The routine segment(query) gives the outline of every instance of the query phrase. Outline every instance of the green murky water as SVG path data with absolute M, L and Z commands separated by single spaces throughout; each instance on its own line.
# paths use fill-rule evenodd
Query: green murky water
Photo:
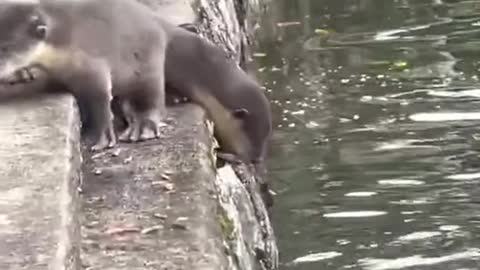
M 480 269 L 480 1 L 425 0 L 276 0 L 270 2 L 268 13 L 263 19 L 257 38 L 258 76 L 268 90 L 275 116 L 275 128 L 270 161 L 270 175 L 277 193 L 274 217 L 281 252 L 282 270 L 347 269 L 383 270 L 388 269 L 451 269 L 455 270 Z

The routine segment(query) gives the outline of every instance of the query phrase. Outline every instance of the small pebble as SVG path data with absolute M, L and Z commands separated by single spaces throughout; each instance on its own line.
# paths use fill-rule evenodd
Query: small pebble
M 161 225 L 156 225 L 148 228 L 146 228 L 141 231 L 141 234 L 148 234 L 154 232 L 156 232 L 163 228 L 163 226 Z
M 174 190 L 174 185 L 175 184 L 164 181 L 156 181 L 152 182 L 152 185 L 159 186 L 165 190 L 167 191 L 171 191 Z
M 183 224 L 175 223 L 174 222 L 171 226 L 172 229 L 174 229 L 187 230 L 187 226 Z
M 128 157 L 124 160 L 124 164 L 126 164 L 130 163 L 133 159 L 133 158 L 134 157 L 130 156 Z
M 105 233 L 109 235 L 120 234 L 126 233 L 129 232 L 140 232 L 140 228 L 139 228 L 135 226 L 126 226 L 122 227 L 115 227 L 108 229 Z
M 188 220 L 188 217 L 179 217 L 175 220 L 177 221 L 175 222 L 184 221 Z
M 106 152 L 99 152 L 97 153 L 96 153 L 92 155 L 92 159 L 97 159 L 104 156 Z
M 121 150 L 122 149 L 118 148 L 116 149 L 112 152 L 112 156 L 114 157 L 118 157 L 120 154 Z
M 155 213 L 152 215 L 156 218 L 160 218 L 159 219 L 165 220 L 167 219 L 167 215 L 156 213 Z

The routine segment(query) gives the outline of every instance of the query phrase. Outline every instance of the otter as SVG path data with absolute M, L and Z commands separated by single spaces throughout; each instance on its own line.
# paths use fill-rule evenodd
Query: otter
M 219 47 L 196 34 L 188 28 L 186 29 L 166 23 L 162 23 L 162 27 L 169 38 L 165 62 L 165 74 L 167 86 L 167 90 L 186 97 L 191 101 L 205 108 L 209 112 L 208 106 L 215 103 L 215 107 L 223 109 L 214 111 L 218 112 L 222 111 L 225 115 L 231 114 L 232 116 L 216 118 L 211 116 L 215 126 L 221 149 L 220 157 L 232 162 L 237 158 L 249 164 L 254 163 L 262 172 L 272 128 L 270 104 L 257 82 L 227 57 L 226 53 Z
M 121 141 L 132 141 L 159 138 L 159 129 L 166 114 L 165 105 L 165 71 L 164 67 L 167 42 L 166 34 L 159 25 L 156 15 L 142 4 L 129 0 L 91 0 L 73 1 L 51 0 L 4 0 L 0 5 L 0 78 L 11 84 L 34 80 L 35 70 L 41 70 L 47 74 L 48 80 L 61 85 L 77 99 L 86 105 L 91 116 L 92 126 L 97 130 L 95 143 L 90 149 L 97 150 L 113 147 L 117 142 L 113 127 L 110 103 L 113 97 L 118 97 L 131 107 L 132 125 L 118 137 Z
M 270 105 L 257 82 L 230 60 L 222 49 L 197 35 L 188 26 L 183 28 L 167 22 L 153 13 L 145 6 L 130 0 L 93 0 L 71 1 L 47 0 L 8 1 L 0 6 L 0 78 L 11 76 L 18 82 L 34 80 L 36 69 L 44 69 L 50 78 L 65 85 L 67 90 L 89 107 L 94 120 L 101 131 L 100 138 L 92 149 L 102 149 L 116 144 L 111 117 L 110 101 L 114 97 L 118 99 L 127 121 L 128 127 L 120 136 L 120 140 L 138 141 L 146 131 L 153 131 L 153 136 L 143 138 L 148 139 L 158 137 L 158 127 L 165 110 L 165 83 L 176 93 L 202 106 L 214 121 L 215 131 L 221 147 L 220 157 L 232 162 L 243 161 L 256 166 L 258 172 L 264 172 L 264 160 L 272 130 Z M 123 17 L 129 17 L 128 23 L 124 21 Z
M 266 176 L 267 169 L 265 161 L 272 131 L 272 116 L 269 102 L 261 88 L 253 78 L 227 57 L 226 53 L 219 47 L 204 39 L 198 35 L 199 32 L 195 24 L 183 24 L 176 28 L 163 25 L 169 37 L 165 64 L 166 74 L 167 91 L 184 97 L 204 107 L 214 124 L 214 133 L 220 145 L 220 152 L 216 152 L 218 157 L 233 164 L 240 160 L 254 166 L 255 178 L 259 181 L 261 191 L 264 201 L 269 209 L 273 204 L 273 199 Z M 184 78 L 180 74 L 190 74 Z

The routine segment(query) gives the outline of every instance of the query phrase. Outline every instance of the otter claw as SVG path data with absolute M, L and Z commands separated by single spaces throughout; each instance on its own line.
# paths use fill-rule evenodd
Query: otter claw
M 91 147 L 91 151 L 99 151 L 111 148 L 112 148 L 117 144 L 113 141 L 109 141 L 111 142 L 100 142 L 96 144 Z
M 134 122 L 120 135 L 119 140 L 125 142 L 135 142 L 148 140 L 152 139 L 156 139 L 160 137 L 160 127 L 167 125 L 162 122 L 157 122 L 150 120 L 143 120 L 141 124 L 138 124 L 138 122 Z
M 22 68 L 16 71 L 11 75 L 6 78 L 5 79 L 6 82 L 11 85 L 29 83 L 37 79 L 37 77 L 35 73 L 34 74 L 35 68 L 31 67 L 25 67 L 27 68 Z
M 115 135 L 113 131 L 113 129 L 109 129 L 108 131 L 101 135 L 100 139 L 98 140 L 96 144 L 91 147 L 91 151 L 98 151 L 110 148 L 113 148 L 116 144 L 116 140 Z
M 129 136 L 131 132 L 131 127 L 127 127 L 122 133 L 119 137 L 119 141 L 124 142 L 128 142 L 129 140 Z

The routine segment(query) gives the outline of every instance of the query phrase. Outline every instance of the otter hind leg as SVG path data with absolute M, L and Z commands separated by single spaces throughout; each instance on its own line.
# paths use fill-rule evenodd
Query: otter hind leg
M 128 125 L 127 129 L 120 135 L 120 140 L 133 142 L 145 140 L 155 139 L 160 137 L 160 128 L 167 125 L 163 120 L 166 118 L 165 80 L 164 64 L 165 58 L 164 52 L 159 47 L 156 57 L 152 57 L 150 70 L 142 74 L 141 78 L 137 84 L 136 89 L 132 89 L 123 102 L 122 106 L 122 110 L 126 116 Z
M 82 69 L 73 69 L 69 75 L 66 83 L 68 88 L 78 100 L 83 101 L 89 112 L 92 124 L 96 134 L 96 140 L 94 144 L 91 148 L 92 152 L 115 146 L 117 142 L 113 125 L 113 115 L 110 104 L 112 97 L 112 80 L 109 66 L 107 62 L 90 60 L 86 62 Z

